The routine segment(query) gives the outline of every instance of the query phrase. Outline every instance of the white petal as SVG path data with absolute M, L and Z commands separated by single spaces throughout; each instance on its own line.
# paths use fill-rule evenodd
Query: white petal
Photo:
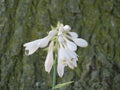
M 26 55 L 30 55 L 34 53 L 39 47 L 33 46 L 29 47 L 26 47 L 25 49 L 25 53 Z
M 61 59 L 58 59 L 58 63 L 57 70 L 59 76 L 62 77 L 64 73 L 64 66 L 60 60 Z
M 67 45 L 70 50 L 75 51 L 77 50 L 77 45 L 71 41 L 67 40 Z
M 54 30 L 53 30 L 49 32 L 48 36 L 45 37 L 40 40 L 38 45 L 39 45 L 40 48 L 42 48 L 46 47 L 51 39 L 52 38 L 56 35 L 56 31 Z
M 64 38 L 66 41 L 67 46 L 70 50 L 75 51 L 77 50 L 77 45 L 73 42 L 69 40 L 65 37 Z M 64 43 L 64 45 L 65 45 L 65 44 Z
M 49 73 L 51 71 L 53 64 L 53 55 L 50 53 L 48 53 L 45 61 L 45 71 Z
M 63 27 L 59 27 L 58 36 L 61 35 L 62 35 L 63 31 Z
M 36 44 L 36 46 L 41 39 L 37 39 L 39 40 L 36 40 L 26 43 L 23 45 L 24 47 L 28 46 L 32 44 Z
M 47 36 L 43 38 L 39 41 L 38 46 L 41 48 L 43 48 L 47 46 L 51 38 L 50 36 Z
M 66 25 L 63 27 L 64 31 L 68 31 L 67 32 L 71 30 L 71 27 L 68 25 Z
M 58 37 L 58 40 L 60 44 L 64 43 L 64 41 L 65 41 L 61 35 Z
M 73 41 L 80 47 L 87 47 L 88 45 L 87 41 L 81 38 L 74 38 Z
M 68 49 L 66 49 L 66 53 L 69 55 L 70 59 L 74 59 L 78 60 L 78 56 L 75 52 Z
M 48 35 L 48 36 L 52 37 L 56 35 L 57 31 L 56 33 L 56 30 L 51 30 Z
M 65 60 L 70 59 L 69 55 L 68 54 L 64 48 L 62 47 L 60 47 L 58 55 L 61 60 Z
M 74 66 L 71 60 L 67 60 L 67 65 L 70 67 L 68 68 L 74 69 Z
M 71 37 L 76 38 L 78 37 L 78 34 L 74 32 L 67 32 L 69 33 Z
M 39 38 L 38 40 L 32 41 L 24 44 L 23 46 L 24 46 L 26 51 L 25 54 L 27 55 L 31 55 L 32 54 L 39 48 L 38 43 L 40 40 Z
M 72 59 L 70 60 L 66 60 L 66 62 L 69 67 L 69 68 L 74 69 L 76 66 L 77 68 L 77 60 L 76 59 Z
M 78 56 L 75 52 L 68 49 L 66 49 L 66 53 L 69 55 L 70 59 L 66 60 L 69 62 L 67 62 L 68 66 L 72 69 L 75 69 L 73 68 L 77 66 L 76 63 L 77 65 L 76 61 L 78 60 Z
M 51 71 L 53 64 L 53 51 L 54 43 L 52 41 L 49 46 L 48 52 L 45 62 L 45 71 L 49 73 Z

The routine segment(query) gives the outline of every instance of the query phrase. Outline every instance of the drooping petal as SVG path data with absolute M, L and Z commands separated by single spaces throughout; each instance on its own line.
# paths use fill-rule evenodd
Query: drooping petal
M 48 36 L 45 37 L 40 40 L 38 44 L 39 47 L 42 48 L 46 47 L 51 39 L 52 38 L 56 35 L 56 31 L 55 30 L 51 30 L 48 35 Z
M 87 41 L 81 38 L 74 38 L 73 41 L 80 47 L 87 47 L 88 45 Z
M 44 38 L 33 41 L 29 42 L 24 44 L 23 46 L 27 48 L 25 48 L 26 52 L 27 50 L 26 55 L 30 55 L 34 53 L 38 48 L 43 48 L 47 46 L 51 38 L 50 36 L 48 36 L 44 37 Z
M 70 50 L 75 51 L 77 50 L 77 45 L 72 42 L 68 40 L 67 41 L 67 45 Z
M 67 49 L 65 49 L 67 54 L 69 55 L 70 59 L 74 59 L 78 60 L 78 56 L 75 52 L 71 50 L 66 48 Z
M 71 37 L 76 38 L 78 37 L 78 34 L 74 32 L 67 32 L 69 33 Z
M 60 60 L 60 56 L 58 56 L 58 60 L 57 71 L 59 76 L 62 77 L 64 73 L 64 66 L 65 68 L 64 63 L 63 65 L 61 58 Z M 59 52 L 58 53 L 59 55 Z
M 78 60 L 78 56 L 75 52 L 68 49 L 66 49 L 66 53 L 69 55 L 70 59 L 65 60 L 67 61 L 67 65 L 72 69 L 75 69 L 73 68 L 77 66 L 76 63 L 77 65 L 76 61 Z
M 71 29 L 72 28 L 68 25 L 66 25 L 63 27 L 64 31 L 69 32 Z
M 60 46 L 58 57 L 59 55 L 59 61 L 60 59 L 61 63 L 64 67 L 67 66 L 68 66 L 72 69 L 74 69 L 75 65 L 73 61 L 71 60 L 73 59 L 77 61 L 77 56 L 75 52 L 70 50 L 67 48 L 68 49 L 61 47 Z M 59 62 L 58 61 L 58 63 L 59 63 Z
M 63 47 L 60 46 L 60 48 L 58 52 L 58 57 L 59 55 L 60 60 L 65 60 L 67 55 L 66 54 L 66 53 Z
M 64 65 L 59 62 L 57 67 L 57 71 L 59 76 L 62 77 L 64 73 Z
M 53 64 L 53 52 L 54 42 L 52 41 L 49 46 L 48 51 L 48 52 L 45 62 L 45 71 L 49 73 L 51 71 Z
M 60 43 L 60 48 L 58 50 L 58 60 L 57 71 L 59 76 L 62 77 L 64 73 L 65 62 L 64 64 L 63 60 L 65 60 L 65 58 L 66 52 L 65 54 L 64 49 L 61 45 Z
M 51 38 L 50 36 L 47 36 L 43 38 L 39 41 L 38 46 L 41 48 L 43 48 L 47 46 Z
M 75 51 L 77 50 L 77 45 L 73 42 L 69 40 L 65 37 L 64 37 L 66 41 L 67 46 L 70 50 Z
M 23 45 L 25 48 L 26 52 L 25 53 L 26 55 L 30 55 L 34 53 L 39 47 L 38 44 L 40 40 L 41 42 L 41 39 L 40 39 L 26 43 Z

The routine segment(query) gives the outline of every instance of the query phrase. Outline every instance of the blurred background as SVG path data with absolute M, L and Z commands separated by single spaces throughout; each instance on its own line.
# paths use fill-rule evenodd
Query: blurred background
M 73 70 L 67 67 L 65 69 L 64 78 L 57 78 L 57 83 L 61 83 L 69 81 L 73 81 L 75 82 L 65 87 L 57 90 L 120 90 L 120 0 L 0 0 L 0 86 L 1 90 L 51 90 L 52 84 L 52 70 L 50 74 L 46 73 L 44 67 L 44 63 L 47 52 L 42 49 L 37 50 L 37 52 L 30 56 L 25 56 L 23 44 L 30 41 L 37 39 L 42 38 L 47 35 L 47 34 L 51 29 L 50 25 L 56 26 L 57 22 L 59 21 L 64 24 L 70 25 L 73 31 L 78 33 L 79 37 L 83 38 L 88 41 L 89 45 L 87 48 L 79 48 L 77 52 L 79 56 L 78 67 Z

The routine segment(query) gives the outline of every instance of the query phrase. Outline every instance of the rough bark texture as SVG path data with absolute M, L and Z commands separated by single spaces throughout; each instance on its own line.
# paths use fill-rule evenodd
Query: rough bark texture
M 52 73 L 49 74 L 45 72 L 44 67 L 44 63 L 45 57 L 47 53 L 41 49 L 40 49 L 34 54 L 30 56 L 25 56 L 24 51 L 23 44 L 30 41 L 46 36 L 48 31 L 50 30 L 50 25 L 56 26 L 57 21 L 70 25 L 74 31 L 78 33 L 80 37 L 84 38 L 89 42 L 89 46 L 86 48 L 79 48 L 78 51 L 79 59 L 78 63 L 78 67 L 73 70 L 68 69 L 70 68 L 65 68 L 65 73 L 63 78 L 58 78 L 58 82 L 60 83 L 72 80 L 74 81 L 74 83 L 66 87 L 59 89 L 62 90 L 120 90 L 120 0 L 0 0 L 0 69 L 0 90 L 51 90 L 52 82 Z

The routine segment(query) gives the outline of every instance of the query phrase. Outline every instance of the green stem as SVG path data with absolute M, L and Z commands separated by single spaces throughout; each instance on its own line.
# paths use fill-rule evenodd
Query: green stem
M 55 54 L 55 59 L 53 65 L 54 68 L 53 73 L 53 83 L 52 90 L 56 90 L 54 88 L 56 84 L 56 80 L 57 72 L 57 59 L 56 61 L 57 57 Z

